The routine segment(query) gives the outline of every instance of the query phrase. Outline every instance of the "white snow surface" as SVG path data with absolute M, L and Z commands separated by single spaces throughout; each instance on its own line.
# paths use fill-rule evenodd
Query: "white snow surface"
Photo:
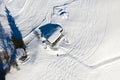
M 5 5 L 9 9 L 12 15 L 15 19 L 15 21 L 20 30 L 27 45 L 27 51 L 30 56 L 30 60 L 23 64 L 19 64 L 20 70 L 17 71 L 16 69 L 12 68 L 10 73 L 7 74 L 6 79 L 7 80 L 120 80 L 120 75 L 119 77 L 120 71 L 120 35 L 119 37 L 120 31 L 120 0 L 0 0 L 0 20 L 6 32 L 9 33 L 11 31 L 8 24 L 5 11 L 4 12 Z M 52 23 L 57 23 L 61 25 L 64 30 L 65 38 L 65 39 L 70 43 L 66 44 L 63 39 L 59 45 L 58 50 L 44 49 L 40 41 L 35 37 L 34 36 L 32 31 L 33 29 L 37 29 L 37 26 L 38 27 L 51 22 Z M 62 54 L 64 55 L 57 56 L 52 54 Z

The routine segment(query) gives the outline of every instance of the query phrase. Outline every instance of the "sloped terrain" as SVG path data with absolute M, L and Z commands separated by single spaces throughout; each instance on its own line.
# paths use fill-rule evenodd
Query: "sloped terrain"
M 27 46 L 27 51 L 30 56 L 30 60 L 23 64 L 19 64 L 21 70 L 17 71 L 13 68 L 9 74 L 7 74 L 7 79 L 5 80 L 119 80 L 120 78 L 118 75 L 120 73 L 119 70 L 120 48 L 120 36 L 119 38 L 120 28 L 119 29 L 120 24 L 119 21 L 120 17 L 119 12 L 120 14 L 120 1 L 118 0 L 63 0 L 58 0 L 54 1 L 50 0 L 23 0 L 19 1 L 15 0 L 1 0 L 0 3 L 1 7 L 0 8 L 0 19 L 3 26 L 8 34 L 10 34 L 10 29 L 7 20 L 5 11 L 5 5 L 10 11 L 12 16 L 13 16 L 17 26 L 21 33 Z M 48 48 L 44 49 L 40 41 L 35 37 L 34 36 L 33 32 L 38 28 L 48 23 L 53 23 L 61 25 L 64 31 L 64 37 L 65 39 L 59 43 L 60 47 L 57 47 L 61 50 L 55 51 Z M 60 54 L 64 53 L 66 54 L 60 56 L 52 55 L 50 54 L 57 54 L 55 53 Z M 64 41 L 65 40 L 69 43 L 64 43 L 66 42 Z

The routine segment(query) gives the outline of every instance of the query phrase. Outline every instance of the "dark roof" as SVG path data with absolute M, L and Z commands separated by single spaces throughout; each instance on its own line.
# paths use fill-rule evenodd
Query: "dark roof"
M 58 30 L 60 27 L 61 29 L 61 26 L 57 24 L 53 24 L 49 23 L 49 24 L 44 25 L 39 28 L 41 32 L 41 35 L 47 39 L 53 34 L 54 34 L 54 32 Z

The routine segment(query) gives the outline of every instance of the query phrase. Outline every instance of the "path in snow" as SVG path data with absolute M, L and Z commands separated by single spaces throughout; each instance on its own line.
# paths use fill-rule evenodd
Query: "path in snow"
M 110 63 L 119 59 L 119 56 L 112 58 L 107 59 L 109 60 L 103 60 L 103 61 L 91 66 L 87 60 L 93 56 L 100 47 L 101 49 L 101 44 L 103 44 L 105 38 L 109 27 L 108 25 L 111 10 L 109 3 L 113 4 L 111 0 L 106 1 L 102 0 L 60 0 L 56 1 L 44 0 L 25 0 L 27 1 L 23 4 L 24 6 L 17 12 L 13 9 L 12 8 L 14 7 L 10 7 L 10 3 L 9 1 L 8 7 L 11 11 L 16 20 L 16 22 L 22 32 L 23 36 L 25 37 L 30 34 L 29 33 L 40 25 L 50 22 L 54 23 L 58 23 L 62 26 L 65 31 L 65 36 L 68 40 L 70 44 L 70 46 L 65 48 L 69 49 L 67 50 L 67 54 L 64 56 L 58 56 L 60 57 L 53 56 L 46 54 L 50 52 L 48 52 L 43 49 L 38 44 L 40 43 L 36 39 L 32 40 L 28 46 L 28 50 L 32 51 L 30 52 L 32 56 L 32 57 L 29 63 L 25 65 L 21 65 L 22 70 L 18 71 L 19 72 L 14 71 L 10 74 L 8 74 L 7 79 L 12 80 L 15 78 L 17 80 L 91 80 L 89 75 L 90 75 L 93 70 L 99 68 L 104 65 Z M 14 77 L 19 76 L 19 79 Z M 26 75 L 21 75 L 21 73 L 23 73 Z M 12 73 L 15 72 L 17 73 Z

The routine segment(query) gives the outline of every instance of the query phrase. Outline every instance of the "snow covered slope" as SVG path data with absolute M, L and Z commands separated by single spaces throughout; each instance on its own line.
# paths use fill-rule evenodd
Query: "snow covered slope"
M 10 29 L 7 20 L 6 15 L 4 11 L 5 5 L 7 6 L 15 20 L 16 23 L 23 36 L 25 41 L 29 41 L 27 46 L 27 50 L 31 57 L 29 61 L 24 64 L 19 64 L 20 68 L 19 72 L 13 69 L 9 72 L 11 73 L 7 74 L 7 79 L 5 80 L 119 80 L 120 78 L 118 75 L 119 73 L 120 75 L 120 71 L 118 71 L 120 66 L 119 62 L 120 56 L 120 36 L 119 38 L 120 30 L 120 22 L 119 24 L 120 18 L 120 1 L 118 0 L 19 0 L 21 1 L 13 0 L 0 0 L 0 18 L 1 22 L 4 27 L 6 32 L 10 33 Z M 41 41 L 34 37 L 30 36 L 33 35 L 33 31 L 39 27 L 50 22 L 53 23 L 57 23 L 61 25 L 64 30 L 65 38 L 69 43 L 70 44 L 65 44 L 64 41 L 60 43 L 61 47 L 60 47 L 62 51 L 53 51 L 50 49 L 43 49 L 40 42 Z M 52 53 L 66 53 L 65 55 L 57 56 L 53 55 L 49 55 Z

